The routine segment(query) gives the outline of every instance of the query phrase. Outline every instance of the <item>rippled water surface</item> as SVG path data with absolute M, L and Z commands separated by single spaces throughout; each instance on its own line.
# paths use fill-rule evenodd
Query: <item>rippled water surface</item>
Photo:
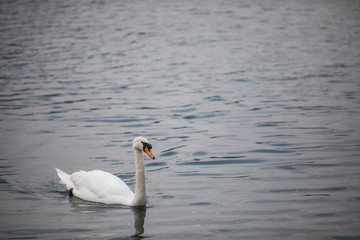
M 0 1 L 0 191 L 0 239 L 34 238 L 47 239 L 81 238 L 128 239 L 137 234 L 150 239 L 360 239 L 360 2 L 355 0 L 335 1 L 187 1 L 60 1 Z M 139 134 L 151 140 L 156 160 L 145 160 L 148 203 L 147 208 L 133 208 L 89 203 L 68 195 L 58 180 L 54 167 L 67 171 L 100 169 L 116 174 L 134 189 L 134 166 L 131 142 Z

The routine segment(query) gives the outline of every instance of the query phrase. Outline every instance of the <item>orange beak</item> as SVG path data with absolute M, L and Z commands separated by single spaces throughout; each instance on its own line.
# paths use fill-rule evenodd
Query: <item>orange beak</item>
M 155 158 L 152 153 L 150 149 L 147 147 L 146 146 L 144 150 L 145 152 L 151 159 L 155 159 Z

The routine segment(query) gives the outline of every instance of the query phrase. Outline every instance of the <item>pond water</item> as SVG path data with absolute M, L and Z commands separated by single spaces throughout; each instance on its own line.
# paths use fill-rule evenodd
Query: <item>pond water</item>
M 85 1 L 85 0 L 25 1 L 1 1 L 0 6 L 0 194 L 0 239 L 134 239 L 141 238 L 157 239 L 360 239 L 360 1 L 342 1 L 187 1 Z M 90 203 L 68 195 L 56 176 L 55 167 L 69 173 L 78 170 L 100 169 L 117 175 L 133 188 L 135 183 L 133 154 L 131 144 L 133 138 L 140 135 L 147 137 L 152 143 L 155 160 L 145 159 L 147 197 L 149 201 L 145 209 Z

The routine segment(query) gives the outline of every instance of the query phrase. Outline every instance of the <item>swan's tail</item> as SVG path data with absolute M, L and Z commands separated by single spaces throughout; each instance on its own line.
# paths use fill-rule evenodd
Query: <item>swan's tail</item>
M 70 178 L 70 175 L 56 168 L 55 168 L 60 179 L 60 183 L 65 184 L 68 191 L 69 190 L 70 190 L 74 188 L 74 186 Z

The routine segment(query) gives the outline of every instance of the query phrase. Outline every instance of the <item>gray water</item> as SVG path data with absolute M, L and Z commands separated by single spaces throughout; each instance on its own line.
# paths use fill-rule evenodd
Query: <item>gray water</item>
M 214 1 L 100 1 L 1 1 L 0 8 L 0 160 L 0 239 L 126 239 L 142 237 L 152 239 L 360 239 L 360 2 L 355 0 L 333 1 Z M 146 208 L 134 208 L 90 203 L 70 196 L 58 181 L 55 166 L 69 173 L 78 170 L 100 169 L 116 174 L 134 189 L 134 165 L 131 144 L 133 138 L 142 134 L 151 141 L 156 160 L 145 160 L 148 204 Z

